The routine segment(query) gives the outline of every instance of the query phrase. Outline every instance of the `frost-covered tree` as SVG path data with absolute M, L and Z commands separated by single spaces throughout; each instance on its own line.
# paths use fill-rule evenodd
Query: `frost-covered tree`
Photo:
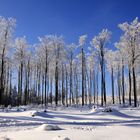
M 70 100 L 69 98 L 70 102 L 71 105 L 71 98 L 72 100 L 73 105 L 74 103 L 74 97 L 73 93 L 74 95 L 73 91 L 74 93 L 73 88 L 73 67 L 74 59 L 75 55 L 74 57 L 75 49 L 78 47 L 73 43 L 67 46 L 67 56 L 68 60 L 70 67 L 69 65 L 70 71 Z
M 79 46 L 81 50 L 81 58 L 82 72 L 82 107 L 84 105 L 85 97 L 85 75 L 86 77 L 85 72 L 85 56 L 84 47 L 87 36 L 88 35 L 83 35 L 79 37 Z
M 4 83 L 4 78 L 5 80 L 4 74 L 5 76 L 4 72 L 5 74 L 5 61 L 6 63 L 5 59 L 7 58 L 7 55 L 9 48 L 13 46 L 11 42 L 12 40 L 12 36 L 13 30 L 15 26 L 15 19 L 11 18 L 7 18 L 7 19 L 3 17 L 0 17 L 0 62 L 1 60 L 0 66 L 1 64 L 0 69 L 0 104 L 4 104 L 3 101 L 4 101 L 3 98 L 5 88 Z
M 91 42 L 91 45 L 95 47 L 97 55 L 98 58 L 100 62 L 101 72 L 101 104 L 103 107 L 104 102 L 106 105 L 106 93 L 105 78 L 105 54 L 106 50 L 105 48 L 106 44 L 109 40 L 111 35 L 111 32 L 106 29 L 103 29 L 99 35 L 94 37 Z
M 115 101 L 115 96 L 114 91 L 115 93 L 114 82 L 114 73 L 116 72 L 117 66 L 117 51 L 108 50 L 105 57 L 106 59 L 108 71 L 111 73 L 111 78 L 112 92 L 112 102 L 114 105 Z
M 53 54 L 55 66 L 54 64 L 55 69 L 54 67 L 55 71 L 55 103 L 57 107 L 58 104 L 59 90 L 59 81 L 60 73 L 59 73 L 61 61 L 60 62 L 62 54 L 63 51 L 62 51 L 64 48 L 64 42 L 62 36 L 58 36 L 54 35 L 52 36 L 51 37 L 51 43 L 53 50 L 52 54 Z
M 51 54 L 51 52 L 52 42 L 53 44 L 52 40 L 52 36 L 48 36 L 50 35 L 40 38 L 39 39 L 41 47 L 41 52 L 40 50 L 41 55 L 45 56 L 44 57 L 44 61 L 45 59 L 44 63 L 45 69 L 44 73 L 45 75 L 44 74 L 45 86 L 44 84 L 45 92 L 45 108 L 48 102 L 48 86 L 47 88 L 48 74 L 49 65 Z
M 133 20 L 130 24 L 126 22 L 121 24 L 119 24 L 120 29 L 124 32 L 124 34 L 121 38 L 121 42 L 123 43 L 122 47 L 124 47 L 125 51 L 127 54 L 127 59 L 128 59 L 132 69 L 133 86 L 134 100 L 134 105 L 136 108 L 137 104 L 137 91 L 136 74 L 135 68 L 136 66 L 136 62 L 137 60 L 140 56 L 140 50 L 139 52 L 140 48 L 140 21 L 139 23 L 138 18 L 137 18 Z
M 120 89 L 122 93 L 122 103 L 125 104 L 125 93 L 126 95 L 125 90 L 125 83 L 124 79 L 125 75 L 125 70 L 126 60 L 125 55 L 126 57 L 126 52 L 124 47 L 123 46 L 122 48 L 123 44 L 121 41 L 117 43 L 115 43 L 115 47 L 118 49 L 118 53 L 117 54 L 118 58 L 117 58 L 119 63 L 118 66 L 118 76 L 119 80 L 120 78 L 119 78 L 121 74 L 121 78 L 120 82 L 121 80 L 121 85 L 120 83 L 118 80 L 119 83 L 118 83 L 119 89 L 120 87 L 122 88 L 117 90 L 119 91 L 117 92 L 120 92 Z M 119 68 L 121 72 L 121 73 L 120 75 Z
M 23 91 L 23 79 L 24 81 L 23 76 L 24 68 L 25 64 L 25 60 L 27 52 L 28 45 L 25 37 L 20 37 L 22 38 L 16 38 L 15 43 L 16 48 L 14 56 L 15 56 L 16 64 L 17 66 L 18 64 L 18 103 L 19 105 L 24 103 L 22 101 Z

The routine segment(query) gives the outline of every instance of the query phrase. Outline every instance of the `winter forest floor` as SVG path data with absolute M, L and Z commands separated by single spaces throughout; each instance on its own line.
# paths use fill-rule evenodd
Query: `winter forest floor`
M 112 112 L 106 112 L 105 108 L 100 107 L 96 109 L 87 107 L 81 107 L 77 108 L 73 107 L 59 107 L 55 108 L 49 107 L 45 113 L 42 108 L 39 109 L 27 107 L 20 107 L 19 109 L 15 108 L 7 110 L 0 110 L 0 140 L 125 140 L 123 139 L 130 140 L 140 140 L 140 108 L 127 108 L 115 106 L 111 107 Z M 51 129 L 55 127 L 55 130 Z

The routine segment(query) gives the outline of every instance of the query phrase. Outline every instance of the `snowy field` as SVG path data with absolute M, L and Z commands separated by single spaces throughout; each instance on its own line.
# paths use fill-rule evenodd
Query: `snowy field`
M 112 112 L 107 112 L 110 111 L 100 107 L 97 109 L 85 107 L 81 108 L 68 107 L 68 108 L 63 107 L 53 108 L 48 108 L 47 112 L 45 112 L 41 109 L 35 109 L 27 107 L 25 108 L 21 108 L 17 110 L 17 108 L 6 110 L 0 110 L 0 140 L 126 140 L 140 140 L 140 108 L 132 108 L 112 107 L 111 109 Z

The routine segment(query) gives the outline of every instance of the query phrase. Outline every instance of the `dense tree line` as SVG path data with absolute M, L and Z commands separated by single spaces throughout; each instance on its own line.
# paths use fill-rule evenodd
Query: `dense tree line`
M 38 38 L 39 43 L 33 45 L 29 45 L 25 37 L 13 39 L 13 33 L 15 29 L 16 21 L 12 18 L 8 18 L 0 17 L 0 105 L 25 105 L 33 103 L 44 105 L 46 107 L 50 104 L 60 105 L 60 104 L 65 106 L 83 104 L 81 105 L 90 104 L 100 104 L 103 106 L 107 104 L 108 97 L 111 94 L 107 92 L 107 83 L 110 84 L 112 94 L 112 104 L 118 103 L 125 105 L 128 99 L 129 105 L 138 106 L 139 103 L 140 89 L 140 23 L 136 17 L 130 24 L 126 22 L 119 25 L 119 28 L 123 31 L 119 42 L 112 44 L 109 42 L 111 37 L 111 32 L 106 29 L 104 29 L 88 43 L 87 40 L 87 35 L 83 35 L 79 37 L 79 43 L 66 45 L 62 36 L 48 35 Z M 16 81 L 15 86 L 13 83 L 13 77 L 16 77 Z M 110 75 L 111 82 L 108 83 L 108 75 Z M 108 49 L 108 45 L 112 45 L 112 50 Z M 90 47 L 86 47 L 90 44 Z

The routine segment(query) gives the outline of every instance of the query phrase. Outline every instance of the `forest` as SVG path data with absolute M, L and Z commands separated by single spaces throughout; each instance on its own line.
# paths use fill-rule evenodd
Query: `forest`
M 119 104 L 137 107 L 140 103 L 140 23 L 137 18 L 130 22 L 126 22 L 118 24 L 118 30 L 121 30 L 120 40 L 117 42 L 112 42 L 110 41 L 113 34 L 107 29 L 102 29 L 101 32 L 88 41 L 88 35 L 85 34 L 80 36 L 76 43 L 66 44 L 63 36 L 55 35 L 45 35 L 41 37 L 38 37 L 38 43 L 30 45 L 25 36 L 21 37 L 15 37 L 14 33 L 16 29 L 16 19 L 10 18 L 0 17 L 0 103 L 1 107 L 8 106 L 8 105 L 15 106 L 33 104 L 41 104 L 46 107 L 50 104 L 68 106 L 81 104 L 82 106 L 94 104 L 104 106 L 108 105 L 108 97 L 110 97 L 110 104 Z M 107 89 L 109 83 L 110 90 Z M 112 49 L 109 48 L 110 45 Z

